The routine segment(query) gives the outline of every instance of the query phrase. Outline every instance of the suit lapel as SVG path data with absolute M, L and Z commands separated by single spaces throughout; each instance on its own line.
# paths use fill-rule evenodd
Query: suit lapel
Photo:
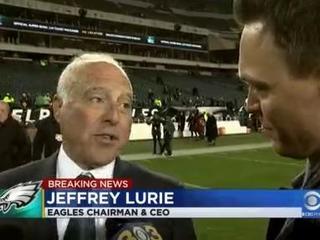
M 54 218 L 48 218 L 50 219 L 41 220 L 39 221 L 39 225 L 35 226 L 38 228 L 39 234 L 41 236 L 50 236 L 50 239 L 58 239 L 57 226 L 56 219 Z M 56 178 L 57 160 L 58 152 L 55 152 L 54 154 L 47 158 L 43 160 L 43 166 L 42 166 L 40 175 L 41 179 L 50 178 Z M 45 239 L 47 238 L 42 238 Z
M 144 181 L 146 179 L 142 179 L 142 178 L 139 173 L 140 172 L 136 170 L 139 168 L 126 161 L 121 160 L 118 156 L 116 159 L 116 161 L 113 174 L 113 178 L 123 178 L 132 180 L 133 184 L 133 187 L 146 188 L 148 187 L 148 183 Z
M 57 161 L 58 152 L 55 152 L 54 154 L 47 158 L 43 160 L 43 164 L 41 173 L 39 173 L 42 177 L 43 178 L 54 178 L 56 177 Z
M 118 156 L 116 159 L 113 175 L 114 178 L 131 178 L 133 174 L 129 170 L 129 166 L 126 162 L 122 161 Z
M 115 161 L 115 165 L 113 173 L 113 178 L 128 178 L 132 179 L 132 172 L 128 164 L 124 161 L 122 161 L 118 156 Z M 106 227 L 107 235 L 106 233 L 107 239 L 112 238 L 112 237 L 116 232 L 122 228 L 123 224 L 129 222 L 128 219 L 119 219 L 107 218 L 106 223 L 105 222 Z M 134 219 L 130 219 L 130 221 L 134 221 Z

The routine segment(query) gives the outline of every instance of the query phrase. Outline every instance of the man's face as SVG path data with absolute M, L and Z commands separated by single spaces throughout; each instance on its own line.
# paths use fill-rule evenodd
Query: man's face
M 7 119 L 9 115 L 9 109 L 7 105 L 3 103 L 0 103 L 0 123 L 4 123 Z
M 319 154 L 320 142 L 319 134 L 320 126 L 320 116 L 319 112 L 320 104 L 319 80 L 314 77 L 308 77 L 301 79 L 293 77 L 289 71 L 282 50 L 275 45 L 272 34 L 263 30 L 261 25 L 245 25 L 240 45 L 239 74 L 241 79 L 245 81 L 248 85 L 248 107 L 249 112 L 256 113 L 261 119 L 264 134 L 271 139 L 274 149 L 281 155 L 297 158 L 304 158 Z
M 105 63 L 93 63 L 83 68 L 78 72 L 77 77 L 84 79 L 75 84 L 71 100 L 63 103 L 59 100 L 55 100 L 55 117 L 60 124 L 63 137 L 63 144 L 66 152 L 77 164 L 83 168 L 88 169 L 94 168 L 108 164 L 117 156 L 122 148 L 128 141 L 131 129 L 132 117 L 131 119 L 132 99 L 132 91 L 131 84 L 115 66 Z

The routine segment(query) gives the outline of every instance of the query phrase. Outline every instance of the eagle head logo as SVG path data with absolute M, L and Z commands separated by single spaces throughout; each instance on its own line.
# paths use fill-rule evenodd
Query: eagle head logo
M 18 184 L 3 192 L 0 197 L 0 212 L 6 213 L 11 209 L 14 205 L 16 209 L 21 208 L 29 204 L 35 197 L 35 196 L 39 190 L 41 185 L 41 181 L 35 182 L 29 181 L 31 182 L 22 183 Z

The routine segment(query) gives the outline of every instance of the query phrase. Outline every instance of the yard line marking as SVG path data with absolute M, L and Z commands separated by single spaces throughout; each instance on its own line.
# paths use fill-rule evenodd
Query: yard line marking
M 242 144 L 230 146 L 210 147 L 205 148 L 188 149 L 184 149 L 174 150 L 173 153 L 173 157 L 184 156 L 198 155 L 212 153 L 218 153 L 227 152 L 240 151 L 256 149 L 270 148 L 271 147 L 271 143 L 260 143 L 256 144 Z M 132 154 L 122 155 L 121 158 L 126 160 L 129 161 L 152 159 L 169 159 L 172 157 L 164 157 L 160 155 L 155 155 L 148 153 L 139 153 L 137 154 Z
M 223 156 L 219 156 L 219 158 L 223 158 L 229 160 L 241 161 L 252 162 L 267 164 L 280 165 L 292 166 L 299 167 L 303 167 L 303 164 L 301 164 L 293 162 L 292 163 L 288 162 L 273 161 L 261 160 L 255 160 L 250 158 L 238 157 Z
M 186 187 L 196 188 L 203 189 L 209 189 L 209 187 L 206 187 L 202 186 L 189 183 L 185 182 L 182 184 Z
M 123 155 L 122 154 L 121 158 L 128 161 L 133 161 L 142 160 L 148 162 L 152 159 L 163 160 L 169 160 L 172 158 L 182 156 L 190 156 L 206 154 L 215 153 L 226 153 L 226 155 L 231 152 L 240 151 L 253 150 L 257 150 L 271 147 L 271 143 L 259 143 L 257 144 L 243 144 L 230 146 L 212 147 L 205 148 L 187 149 L 180 149 L 174 151 L 174 155 L 170 157 L 166 156 L 156 155 L 148 153 L 143 153 Z M 250 158 L 222 156 L 220 154 L 219 158 L 223 158 L 231 160 L 243 161 L 260 163 L 265 164 L 281 165 L 290 166 L 301 167 L 304 165 L 299 163 L 291 162 L 293 163 L 288 162 L 270 161 L 250 159 Z

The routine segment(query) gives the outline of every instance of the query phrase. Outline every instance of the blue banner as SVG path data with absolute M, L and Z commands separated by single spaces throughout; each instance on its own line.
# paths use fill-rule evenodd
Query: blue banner
M 194 190 L 154 191 L 150 190 L 130 191 L 81 190 L 45 190 L 45 207 L 303 207 L 304 205 L 306 191 L 294 190 Z
M 270 211 L 270 216 L 282 217 L 283 216 L 304 217 L 316 218 L 320 217 L 320 193 L 316 191 L 296 190 L 214 190 L 165 190 L 161 191 L 157 190 L 114 191 L 94 190 L 46 190 L 44 197 L 44 207 L 47 208 L 135 208 L 168 208 L 172 209 L 177 208 L 195 211 L 199 210 L 204 212 L 204 214 L 195 214 L 192 216 L 206 216 L 205 211 L 212 211 L 212 216 L 215 216 L 216 211 L 225 210 L 228 214 L 225 216 L 232 216 L 233 210 L 237 212 L 236 216 L 240 216 L 248 210 L 255 211 L 250 216 L 259 216 L 260 212 L 262 216 L 269 216 L 268 211 Z

